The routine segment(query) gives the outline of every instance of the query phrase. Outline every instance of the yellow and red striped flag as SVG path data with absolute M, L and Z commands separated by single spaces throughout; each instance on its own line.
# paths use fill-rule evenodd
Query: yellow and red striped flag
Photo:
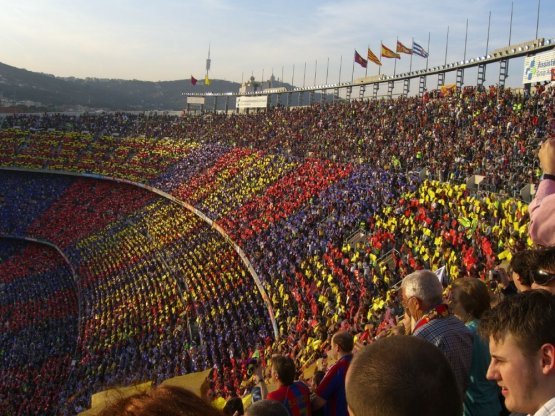
M 368 48 L 368 60 L 376 64 L 381 66 L 382 64 L 378 57 Z
M 396 52 L 400 53 L 411 54 L 412 54 L 412 49 L 407 47 L 404 45 L 399 41 L 397 41 L 396 50 Z
M 381 46 L 381 56 L 387 58 L 391 58 L 400 59 L 400 54 L 399 54 L 388 48 L 382 43 Z

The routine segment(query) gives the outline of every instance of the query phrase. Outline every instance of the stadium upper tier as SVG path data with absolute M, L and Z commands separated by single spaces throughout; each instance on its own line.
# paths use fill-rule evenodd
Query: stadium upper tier
M 145 189 L 115 182 L 39 173 L 2 172 L 0 184 L 0 234 L 43 239 L 61 248 L 76 273 L 76 290 L 80 309 L 74 366 L 60 395 L 67 415 L 87 406 L 90 394 L 117 383 L 157 380 L 216 365 L 220 370 L 212 382 L 219 394 L 239 390 L 247 374 L 247 357 L 257 347 L 268 357 L 272 352 L 291 352 L 303 366 L 318 358 L 329 334 L 343 324 L 359 330 L 367 321 L 379 328 L 386 312 L 399 311 L 392 287 L 400 277 L 416 269 L 445 267 L 451 279 L 467 275 L 483 278 L 496 261 L 511 257 L 511 251 L 528 245 L 526 203 L 496 193 L 475 195 L 454 182 L 424 181 L 412 171 L 419 168 L 440 169 L 444 178 L 460 179 L 471 173 L 486 173 L 490 185 L 513 190 L 534 178 L 532 143 L 542 139 L 553 111 L 553 89 L 528 97 L 492 90 L 470 96 L 347 103 L 293 110 L 277 109 L 265 114 L 237 116 L 172 117 L 116 114 L 76 118 L 58 115 L 50 117 L 14 116 L 5 123 L 21 127 L 0 130 L 0 166 L 102 175 L 149 185 L 191 205 L 219 225 L 246 253 L 267 293 L 276 316 L 280 337 L 272 341 L 268 312 L 246 266 L 233 249 L 210 225 L 175 203 Z M 80 131 L 47 131 L 52 128 Z
M 55 135 L 49 143 L 27 139 L 25 134 L 6 148 L 2 147 L 0 154 L 8 158 L 1 161 L 2 165 L 14 163 L 12 156 L 41 168 L 44 160 L 34 158 L 35 151 L 48 156 L 49 167 L 56 170 L 58 162 L 82 171 L 93 170 L 109 173 L 118 172 L 136 180 L 147 181 L 156 171 L 143 171 L 146 158 L 153 158 L 145 165 L 152 169 L 161 169 L 183 158 L 199 144 L 210 144 L 246 148 L 301 157 L 315 157 L 344 162 L 366 163 L 376 167 L 388 168 L 393 167 L 405 171 L 428 169 L 435 177 L 460 182 L 475 172 L 487 176 L 483 185 L 494 191 L 506 190 L 512 194 L 534 179 L 534 165 L 536 148 L 548 129 L 549 120 L 553 118 L 555 91 L 554 87 L 542 88 L 528 96 L 507 89 L 501 91 L 492 86 L 484 91 L 468 90 L 457 96 L 439 97 L 439 92 L 427 94 L 422 98 L 415 97 L 390 100 L 341 102 L 294 109 L 276 108 L 264 113 L 245 115 L 207 114 L 203 116 L 188 115 L 184 116 L 115 114 L 71 116 L 57 115 L 46 117 L 22 115 L 9 116 L 3 122 L 4 129 L 18 125 L 22 130 L 39 129 L 77 132 L 68 137 Z M 91 160 L 90 154 L 102 154 L 100 160 Z M 143 134 L 148 140 L 138 139 Z M 66 160 L 76 155 L 77 159 Z M 117 138 L 107 137 L 117 134 Z

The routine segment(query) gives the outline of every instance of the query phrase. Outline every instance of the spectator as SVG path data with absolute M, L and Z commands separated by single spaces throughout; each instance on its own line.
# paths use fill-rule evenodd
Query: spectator
M 499 398 L 499 390 L 495 383 L 486 379 L 486 373 L 491 360 L 487 344 L 476 334 L 478 324 L 480 318 L 484 312 L 490 309 L 490 297 L 487 287 L 481 280 L 473 278 L 459 278 L 454 281 L 452 286 L 450 308 L 455 316 L 462 320 L 473 335 L 472 360 L 470 372 L 470 381 L 464 397 L 464 416 L 481 416 L 498 415 L 501 410 L 501 404 Z
M 291 358 L 279 355 L 275 355 L 271 360 L 272 366 L 271 370 L 272 378 L 279 386 L 277 390 L 269 393 L 266 398 L 270 400 L 274 400 L 283 404 L 287 409 L 290 416 L 311 416 L 310 401 L 310 389 L 302 382 L 298 381 L 294 381 L 296 373 L 295 364 Z
M 543 289 L 555 294 L 555 247 L 536 251 L 536 262 L 535 267 L 531 269 L 532 289 Z
M 317 388 L 323 379 L 325 375 L 325 371 L 321 370 L 316 370 L 314 373 L 314 374 L 311 381 L 311 387 L 314 391 Z
M 222 416 L 220 412 L 206 403 L 198 396 L 186 389 L 174 386 L 161 385 L 145 393 L 139 393 L 129 397 L 121 399 L 110 405 L 101 412 L 98 416 Z
M 492 359 L 486 377 L 497 382 L 505 399 L 505 405 L 509 411 L 539 416 L 555 415 L 555 296 L 544 290 L 532 290 L 504 299 L 498 306 L 484 314 L 479 326 L 480 335 L 489 340 L 489 347 Z
M 231 397 L 226 403 L 223 409 L 223 413 L 227 416 L 240 416 L 244 414 L 244 408 L 242 399 L 238 397 Z
M 472 334 L 459 319 L 449 314 L 447 305 L 442 302 L 442 285 L 436 275 L 428 270 L 419 270 L 405 277 L 402 282 L 401 289 L 401 296 L 406 316 L 405 320 L 410 321 L 410 334 L 422 338 L 435 345 L 443 352 L 454 371 L 462 398 L 468 386 L 472 357 Z
M 318 386 L 312 404 L 314 411 L 324 407 L 324 415 L 348 415 L 345 391 L 345 377 L 353 356 L 352 352 L 354 345 L 354 340 L 352 335 L 346 331 L 341 331 L 334 334 L 331 341 L 331 349 L 332 353 L 330 358 L 337 359 L 334 365 L 328 369 L 324 377 Z
M 452 369 L 445 357 L 438 348 L 419 338 L 407 336 L 393 336 L 381 339 L 357 352 L 347 373 L 346 384 L 347 400 L 351 416 L 411 416 L 415 415 L 438 416 L 461 416 L 463 408 L 459 388 Z
M 529 204 L 530 221 L 531 219 L 529 231 L 531 238 L 536 244 L 547 247 L 555 245 L 555 147 L 555 138 L 551 138 L 542 143 L 539 153 L 539 159 L 543 174 L 543 178 L 539 185 L 534 200 Z
M 535 264 L 537 261 L 537 251 L 533 250 L 522 250 L 514 254 L 509 265 L 512 271 L 512 280 L 514 283 L 518 292 L 523 292 L 531 289 L 532 284 L 531 271 L 535 268 Z
M 286 407 L 282 403 L 272 400 L 261 400 L 254 403 L 247 408 L 245 415 L 248 416 L 288 416 L 290 415 Z
M 325 375 L 325 371 L 321 370 L 316 370 L 310 382 L 310 387 L 313 392 L 315 392 Z M 319 408 L 321 409 L 313 410 L 311 415 L 316 416 L 324 416 L 324 408 Z M 311 395 L 311 400 L 313 400 L 314 394 L 316 393 L 313 393 L 312 397 Z
M 491 288 L 495 290 L 496 295 L 492 299 L 492 304 L 496 304 L 501 298 L 532 289 L 532 272 L 536 267 L 537 255 L 538 251 L 532 249 L 517 251 L 512 257 L 510 261 L 508 270 L 503 267 L 498 267 L 494 270 L 489 271 L 488 276 L 488 280 Z

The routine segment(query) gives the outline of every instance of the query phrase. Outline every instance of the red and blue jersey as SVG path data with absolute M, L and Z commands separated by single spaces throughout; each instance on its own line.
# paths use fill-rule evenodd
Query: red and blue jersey
M 297 381 L 288 386 L 283 385 L 276 390 L 267 394 L 267 399 L 278 401 L 282 403 L 287 409 L 291 416 L 311 416 L 310 390 L 305 384 L 299 381 Z
M 330 368 L 329 368 L 316 391 L 317 395 L 326 401 L 324 408 L 324 414 L 327 416 L 348 416 L 345 388 L 345 377 L 352 358 L 352 354 L 349 354 L 342 357 Z

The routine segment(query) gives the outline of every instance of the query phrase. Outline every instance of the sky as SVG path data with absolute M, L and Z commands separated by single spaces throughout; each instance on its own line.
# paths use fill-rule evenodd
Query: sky
M 538 37 L 555 39 L 555 0 L 462 0 L 397 0 L 393 1 L 363 0 L 268 0 L 262 1 L 240 0 L 92 0 L 0 0 L 0 62 L 32 71 L 62 76 L 130 79 L 162 81 L 204 77 L 208 47 L 212 59 L 209 78 L 240 82 L 254 75 L 256 79 L 267 79 L 273 71 L 275 77 L 299 86 L 329 83 L 338 83 L 340 68 L 342 83 L 365 75 L 365 70 L 356 64 L 353 75 L 353 57 L 355 48 L 364 56 L 368 46 L 378 55 L 381 42 L 393 49 L 397 39 L 409 47 L 413 39 L 426 49 L 430 33 L 429 66 L 444 64 L 447 45 L 447 63 L 464 59 L 466 24 L 468 18 L 467 59 L 484 55 L 488 46 L 488 51 L 509 45 L 511 2 L 513 6 L 511 44 L 535 39 L 538 3 L 540 7 Z M 509 85 L 521 85 L 522 59 L 510 63 Z M 403 55 L 396 68 L 397 73 L 409 71 L 409 55 Z M 393 76 L 394 60 L 385 59 L 381 73 Z M 425 68 L 425 59 L 414 56 L 412 70 Z M 492 65 L 487 76 L 495 83 L 499 65 Z M 378 74 L 378 66 L 369 63 L 368 75 Z M 491 19 L 489 42 L 486 46 L 490 11 Z M 448 26 L 449 40 L 446 46 Z

